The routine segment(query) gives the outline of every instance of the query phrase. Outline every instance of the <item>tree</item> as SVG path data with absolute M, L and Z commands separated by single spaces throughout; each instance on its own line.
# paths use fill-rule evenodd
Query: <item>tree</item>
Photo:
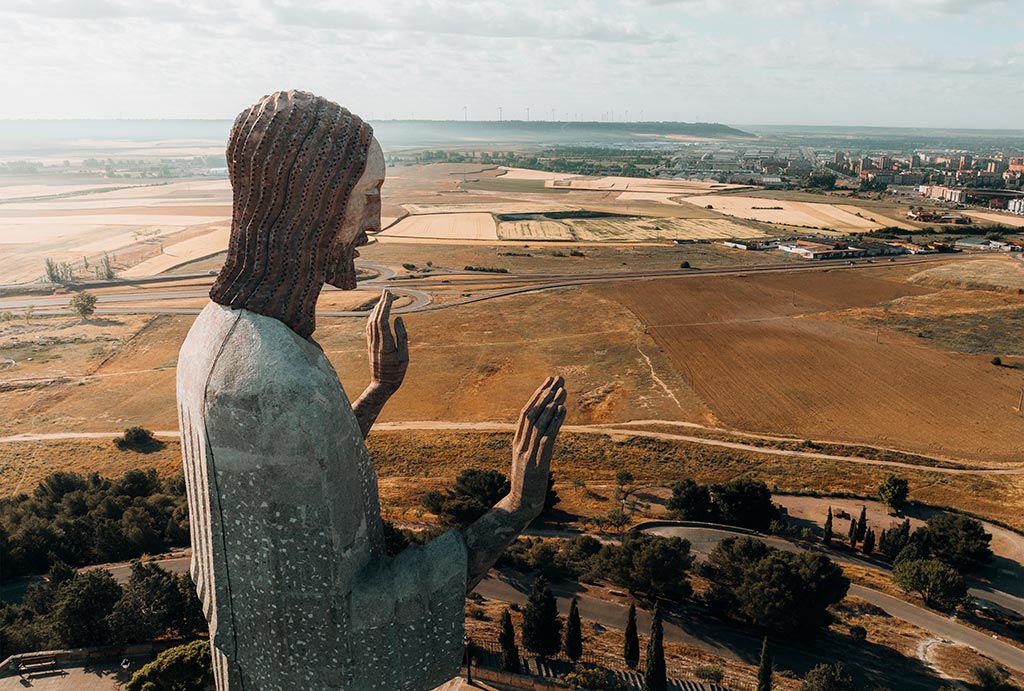
M 830 664 L 820 664 L 809 671 L 805 677 L 800 687 L 800 691 L 854 691 L 855 687 L 852 678 L 845 670 L 841 662 Z
M 573 597 L 566 623 L 564 642 L 563 650 L 568 658 L 574 662 L 582 656 L 582 629 L 577 599 Z
M 634 480 L 634 476 L 629 470 L 621 469 L 616 472 L 616 483 L 620 488 L 624 489 L 626 485 L 631 484 Z
M 848 533 L 848 538 L 849 544 L 851 549 L 856 549 L 857 539 L 857 524 L 856 520 L 851 519 L 849 528 Z
M 630 669 L 636 669 L 639 659 L 639 642 L 636 617 L 636 609 L 635 604 L 631 604 L 629 610 L 625 631 L 623 653 L 624 661 Z
M 154 661 L 142 667 L 124 687 L 125 691 L 202 691 L 213 686 L 214 681 L 209 640 L 199 639 L 187 644 L 171 648 L 160 653 Z
M 498 638 L 498 642 L 501 648 L 500 663 L 501 670 L 509 672 L 516 673 L 520 672 L 520 663 L 511 616 L 508 608 L 505 608 L 502 613 L 500 623 L 500 632 Z
M 61 646 L 68 647 L 96 646 L 110 644 L 112 638 L 108 618 L 122 596 L 122 590 L 108 570 L 96 569 L 79 573 L 61 585 L 57 593 L 52 615 L 53 629 Z
M 560 503 L 560 498 L 557 492 L 554 488 L 554 474 L 549 471 L 548 482 L 545 497 L 545 502 L 542 514 L 549 514 L 555 506 Z
M 826 547 L 830 547 L 833 536 L 833 514 L 830 506 L 828 508 L 827 518 L 824 525 L 823 538 L 823 542 Z
M 672 516 L 681 520 L 702 521 L 709 520 L 712 516 L 712 503 L 709 488 L 705 485 L 699 485 L 691 479 L 685 479 L 675 483 L 671 486 L 672 494 L 666 503 L 666 507 Z
M 78 315 L 81 319 L 87 319 L 93 315 L 95 311 L 97 301 L 97 297 L 93 294 L 87 291 L 76 292 L 69 302 L 69 308 Z
M 1004 669 L 996 665 L 990 664 L 978 664 L 972 669 L 972 673 L 976 679 L 982 691 L 1021 691 L 1021 687 L 1015 684 L 1010 681 L 1010 673 Z
M 777 511 L 771 499 L 771 491 L 764 482 L 747 478 L 740 478 L 724 484 L 712 486 L 711 492 L 718 515 L 726 523 L 764 532 L 768 530 L 772 520 L 777 517 Z
M 862 545 L 862 550 L 864 554 L 869 555 L 874 551 L 876 540 L 874 529 L 867 529 L 864 541 Z
M 902 590 L 919 594 L 927 606 L 942 610 L 951 610 L 962 604 L 967 596 L 967 588 L 964 579 L 957 571 L 937 560 L 925 560 L 906 560 L 896 565 L 893 571 L 893 580 Z
M 700 572 L 714 584 L 704 598 L 715 612 L 739 617 L 785 636 L 810 635 L 815 629 L 828 623 L 830 618 L 827 608 L 844 597 L 849 587 L 849 580 L 842 575 L 842 571 L 824 555 L 809 552 L 791 553 L 771 548 L 755 538 L 741 537 L 722 540 L 714 549 L 702 565 Z
M 522 641 L 525 648 L 543 659 L 556 654 L 560 651 L 562 623 L 557 611 L 555 599 L 548 586 L 546 577 L 540 576 L 534 582 L 532 590 L 524 607 L 521 627 Z
M 895 559 L 907 544 L 910 538 L 910 519 L 906 519 L 899 525 L 888 529 L 884 529 L 881 533 L 878 540 L 878 548 L 884 555 L 890 559 Z
M 941 513 L 933 516 L 927 522 L 928 543 L 934 556 L 948 565 L 964 570 L 974 570 L 988 563 L 993 556 L 989 546 L 992 536 L 985 532 L 983 524 L 976 519 L 958 514 Z
M 773 662 L 768 643 L 768 638 L 764 637 L 762 645 L 757 678 L 757 691 L 772 691 L 773 671 Z
M 856 542 L 862 542 L 865 538 L 867 529 L 866 506 L 862 506 L 862 510 L 857 521 L 856 528 Z
M 878 486 L 878 494 L 881 501 L 895 511 L 899 511 L 900 508 L 905 505 L 909 492 L 909 484 L 906 479 L 891 474 Z
M 651 631 L 646 650 L 643 683 L 643 691 L 666 691 L 667 684 L 666 671 L 663 643 L 663 630 L 662 619 L 659 606 L 656 605 L 653 613 Z

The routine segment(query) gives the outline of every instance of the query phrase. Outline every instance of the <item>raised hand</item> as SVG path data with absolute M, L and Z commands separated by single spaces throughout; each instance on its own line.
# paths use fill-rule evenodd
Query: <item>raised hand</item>
M 394 333 L 389 320 L 394 297 L 388 290 L 384 290 L 379 301 L 370 314 L 366 329 L 371 378 L 370 384 L 352 406 L 362 433 L 365 438 L 386 402 L 398 390 L 405 376 L 409 359 L 407 334 L 401 317 L 394 319 Z
M 521 412 L 513 444 L 511 492 L 482 517 L 463 530 L 467 551 L 467 592 L 472 591 L 506 548 L 543 510 L 548 482 L 550 462 L 555 441 L 566 414 L 564 380 L 560 377 L 549 377 L 535 393 Z
M 401 316 L 394 319 L 394 334 L 389 322 L 390 310 L 394 301 L 394 295 L 385 289 L 379 301 L 370 314 L 366 328 L 368 352 L 371 374 L 371 386 L 377 386 L 392 394 L 400 387 L 406 372 L 409 358 L 408 349 L 408 338 Z
M 522 512 L 536 517 L 543 510 L 548 482 L 550 461 L 555 441 L 566 414 L 564 381 L 562 377 L 549 377 L 522 409 L 513 443 L 513 452 L 511 486 L 510 496 Z

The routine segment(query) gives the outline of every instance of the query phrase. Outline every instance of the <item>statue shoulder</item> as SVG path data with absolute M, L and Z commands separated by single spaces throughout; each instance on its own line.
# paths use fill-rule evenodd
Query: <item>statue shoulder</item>
M 239 317 L 227 336 L 213 366 L 207 388 L 207 396 L 211 393 L 266 396 L 271 393 L 282 395 L 300 395 L 304 401 L 311 396 L 326 393 L 333 395 L 340 387 L 337 375 L 324 354 L 316 345 L 299 336 L 279 320 L 239 309 Z

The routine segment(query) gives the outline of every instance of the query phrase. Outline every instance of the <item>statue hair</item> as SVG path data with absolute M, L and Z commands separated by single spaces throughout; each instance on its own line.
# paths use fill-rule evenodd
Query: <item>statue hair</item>
M 315 328 L 315 305 L 337 250 L 333 247 L 352 189 L 364 171 L 373 135 L 371 127 L 346 109 L 326 99 L 303 91 L 281 91 L 265 96 L 237 116 L 232 127 L 226 151 L 228 170 L 233 192 L 231 231 L 226 261 L 209 295 L 214 302 L 237 309 L 242 308 L 282 320 L 298 334 L 308 339 Z

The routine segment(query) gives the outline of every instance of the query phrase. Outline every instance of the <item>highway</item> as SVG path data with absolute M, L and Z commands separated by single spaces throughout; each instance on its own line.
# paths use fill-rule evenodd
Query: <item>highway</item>
M 377 263 L 359 263 L 360 267 L 375 270 L 380 275 L 359 282 L 360 288 L 374 290 L 386 288 L 411 299 L 411 303 L 391 311 L 396 314 L 430 311 L 529 292 L 582 285 L 668 278 L 699 280 L 716 277 L 772 273 L 797 273 L 840 270 L 859 270 L 899 265 L 918 265 L 969 257 L 973 255 L 909 255 L 888 260 L 860 260 L 854 263 L 844 260 L 830 260 L 701 269 L 681 269 L 648 271 L 606 272 L 587 274 L 547 274 L 523 275 L 469 272 L 458 270 L 450 270 L 427 277 L 400 278 L 392 267 Z M 126 292 L 97 294 L 97 314 L 197 314 L 201 308 L 189 307 L 164 308 L 157 306 L 161 300 L 206 298 L 209 289 L 130 290 L 144 280 L 104 283 L 105 286 L 123 285 Z M 25 296 L 0 300 L 0 310 L 22 310 L 30 306 L 40 314 L 72 314 L 67 307 L 69 296 Z M 477 286 L 500 286 L 439 304 L 432 301 L 432 291 L 458 292 Z M 318 310 L 318 315 L 334 317 L 365 317 L 369 311 Z M 179 280 L 206 278 L 213 280 L 207 273 L 178 276 Z M 142 307 L 118 307 L 119 303 L 151 303 L 155 305 Z M 337 290 L 327 285 L 325 291 Z

